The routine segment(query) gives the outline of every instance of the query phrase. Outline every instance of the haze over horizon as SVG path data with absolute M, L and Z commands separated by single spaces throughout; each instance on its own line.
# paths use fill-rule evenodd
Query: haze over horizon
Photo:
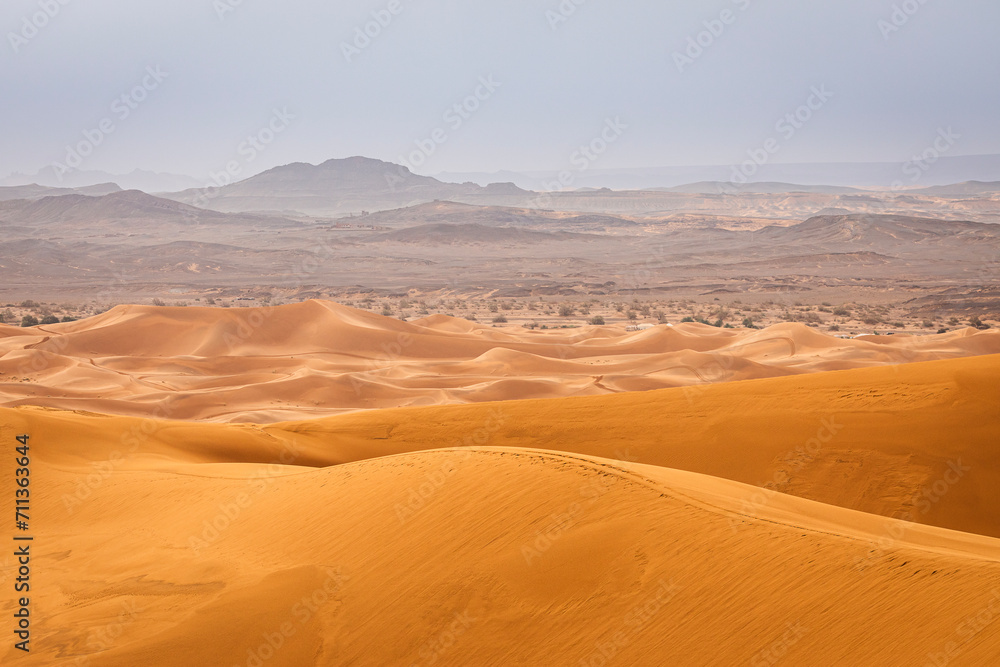
M 358 155 L 407 164 L 417 173 L 562 170 L 583 164 L 595 169 L 738 164 L 770 143 L 769 164 L 829 162 L 904 162 L 932 147 L 941 130 L 957 135 L 945 153 L 950 156 L 1000 153 L 1000 90 L 988 84 L 1000 68 L 1000 53 L 989 38 L 1000 7 L 972 0 L 946 4 L 850 1 L 827 7 L 731 0 L 663 7 L 640 3 L 513 2 L 485 7 L 453 2 L 367 2 L 339 7 L 303 0 L 276 6 L 220 0 L 135 5 L 117 0 L 65 4 L 13 1 L 2 24 L 7 43 L 0 58 L 0 83 L 13 94 L 0 113 L 7 126 L 18 127 L 0 154 L 0 173 L 31 173 L 69 160 L 70 148 L 85 144 L 79 169 L 126 173 L 136 168 L 204 177 L 237 160 L 241 179 L 278 165 Z M 577 152 L 603 135 L 609 145 L 592 159 Z
M 1000 4 L 995 0 L 844 0 L 836 3 L 748 0 L 681 2 L 374 0 L 346 3 L 243 0 L 10 0 L 0 20 L 4 142 L 0 148 L 0 439 L 0 494 L 9 510 L 0 560 L 2 667 L 222 667 L 739 665 L 980 667 L 1000 664 L 1000 85 Z

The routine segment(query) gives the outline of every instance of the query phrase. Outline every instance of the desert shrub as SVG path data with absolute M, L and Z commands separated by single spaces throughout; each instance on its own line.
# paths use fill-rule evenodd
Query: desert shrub
M 40 320 L 39 324 L 45 325 L 59 323 L 59 318 L 54 315 L 47 315 Z
M 575 308 L 568 304 L 564 304 L 559 306 L 559 315 L 565 317 L 572 316 L 575 312 Z
M 21 323 L 21 327 L 30 327 L 35 326 L 39 324 L 39 320 L 35 317 L 31 315 L 25 315 L 22 319 Z
M 605 321 L 603 317 L 598 315 L 593 317 L 589 320 L 589 324 L 599 326 L 605 325 Z
M 753 322 L 752 318 L 748 317 L 745 317 L 742 323 L 743 327 L 752 329 L 756 327 Z
M 851 316 L 851 311 L 844 307 L 837 307 L 832 310 L 832 315 L 840 317 L 847 317 Z
M 948 332 L 949 330 L 946 328 L 939 328 L 937 332 L 939 334 L 943 334 Z
M 40 304 L 32 300 L 25 300 L 20 303 L 20 307 L 25 308 L 38 308 Z
M 691 323 L 696 322 L 694 318 L 690 316 L 686 316 L 680 321 L 683 323 Z
M 626 316 L 630 321 L 634 321 L 638 319 L 638 315 L 634 310 L 631 310 L 627 311 Z
M 501 314 L 496 316 L 492 319 L 493 324 L 494 323 L 507 323 L 508 321 L 507 317 L 505 315 Z
M 70 316 L 64 316 L 61 320 L 62 323 L 77 321 L 78 318 Z
M 834 332 L 839 332 L 840 330 L 840 326 L 836 324 L 834 324 L 829 327 L 829 331 Z
M 160 307 L 167 305 L 164 301 L 158 298 L 154 298 L 152 301 L 152 305 Z

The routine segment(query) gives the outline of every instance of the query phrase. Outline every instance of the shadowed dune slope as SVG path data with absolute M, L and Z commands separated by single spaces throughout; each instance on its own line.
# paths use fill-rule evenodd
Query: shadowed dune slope
M 24 665 L 389 665 L 474 664 L 545 665 L 664 664 L 731 665 L 927 664 L 986 665 L 1000 652 L 1000 581 L 998 422 L 1000 355 L 613 395 L 357 412 L 312 421 L 257 425 L 162 421 L 30 407 L 0 408 L 0 442 L 28 432 L 32 458 L 33 650 Z M 2 477 L 0 495 L 13 498 L 13 477 Z M 14 563 L 0 559 L 0 580 L 12 576 Z M 0 613 L 13 613 L 12 600 L 0 600 Z M 5 665 L 16 650 L 6 645 L 0 652 Z M 885 517 L 907 511 L 913 523 Z
M 62 466 L 121 459 L 115 466 L 166 469 L 177 464 L 264 463 L 278 461 L 285 450 L 295 450 L 295 465 L 330 466 L 403 453 L 451 447 L 494 446 L 555 450 L 696 472 L 762 487 L 746 501 L 749 513 L 769 504 L 776 491 L 851 509 L 1000 538 L 1000 448 L 1000 354 L 979 357 L 622 394 L 354 412 L 323 419 L 267 425 L 207 424 L 95 415 L 36 408 L 3 409 L 2 414 L 29 420 L 41 438 L 59 445 L 46 450 L 46 458 Z
M 776 325 L 763 330 L 725 330 L 693 323 L 629 333 L 616 326 L 542 332 L 518 328 L 493 328 L 439 314 L 409 323 L 328 302 L 311 301 L 272 308 L 244 309 L 121 306 L 83 321 L 24 329 L 0 326 L 0 406 L 32 405 L 139 416 L 152 413 L 175 419 L 265 423 L 322 416 L 360 409 L 605 394 L 1000 353 L 1000 332 L 968 329 L 940 335 L 839 339 L 799 324 Z
M 979 357 L 603 396 L 359 412 L 314 421 L 276 424 L 264 428 L 272 435 L 319 447 L 326 442 L 343 461 L 441 446 L 496 445 L 547 449 L 633 461 L 712 475 L 857 510 L 986 535 L 1000 536 L 1000 453 L 1000 354 Z M 749 505 L 767 504 L 766 495 L 758 494 Z
M 46 416 L 41 410 L 4 411 L 3 437 L 33 429 L 38 504 L 34 570 L 60 585 L 37 586 L 34 651 L 22 664 L 112 666 L 157 665 L 428 665 L 432 664 L 601 665 L 611 655 L 621 664 L 763 664 L 779 654 L 790 664 L 923 664 L 929 654 L 958 651 L 955 664 L 986 665 L 1000 649 L 1000 625 L 975 620 L 982 612 L 1000 614 L 1000 565 L 996 539 L 897 522 L 783 495 L 751 516 L 743 513 L 742 500 L 755 490 L 738 483 L 646 465 L 529 449 L 477 448 L 425 451 L 322 468 L 196 463 L 157 461 L 161 454 L 134 454 L 69 508 L 58 499 L 74 495 L 92 467 L 51 461 L 63 446 L 55 430 L 35 429 Z M 889 524 L 899 527 L 891 544 L 871 553 Z

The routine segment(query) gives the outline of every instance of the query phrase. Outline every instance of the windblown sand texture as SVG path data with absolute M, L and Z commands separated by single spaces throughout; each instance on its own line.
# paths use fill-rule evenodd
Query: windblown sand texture
M 539 333 L 492 329 L 441 316 L 407 324 L 319 301 L 276 309 L 246 336 L 239 333 L 252 311 L 121 307 L 90 320 L 34 329 L 0 329 L 4 408 L 0 408 L 0 442 L 30 433 L 34 503 L 33 651 L 27 658 L 0 647 L 3 664 L 114 666 L 158 665 L 896 665 L 992 665 L 1000 654 L 1000 365 L 997 334 L 967 330 L 939 336 L 836 339 L 795 324 L 743 332 L 688 325 L 632 333 L 606 328 Z M 13 477 L 3 475 L 0 497 L 13 497 Z M 9 583 L 16 564 L 7 556 L 0 577 Z M 168 420 L 144 417 L 166 404 Z

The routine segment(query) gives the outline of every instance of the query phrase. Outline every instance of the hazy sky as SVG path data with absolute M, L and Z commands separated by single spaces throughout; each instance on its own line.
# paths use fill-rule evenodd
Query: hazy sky
M 578 147 L 596 141 L 595 166 L 602 168 L 736 163 L 769 144 L 773 162 L 844 161 L 903 161 L 932 145 L 941 127 L 962 135 L 949 150 L 953 155 L 1000 153 L 1000 3 L 990 0 L 847 0 L 821 3 L 798 0 L 703 0 L 683 2 L 624 0 L 382 0 L 343 2 L 320 0 L 5 0 L 2 18 L 0 175 L 16 170 L 30 172 L 67 158 L 66 146 L 84 143 L 81 168 L 123 172 L 138 168 L 202 176 L 237 159 L 249 174 L 283 163 L 362 155 L 395 161 L 425 145 L 417 172 L 558 169 L 570 164 Z M 370 43 L 355 38 L 375 17 L 387 25 L 369 24 Z M 797 109 L 806 122 L 777 122 Z M 833 94 L 810 98 L 812 88 Z

